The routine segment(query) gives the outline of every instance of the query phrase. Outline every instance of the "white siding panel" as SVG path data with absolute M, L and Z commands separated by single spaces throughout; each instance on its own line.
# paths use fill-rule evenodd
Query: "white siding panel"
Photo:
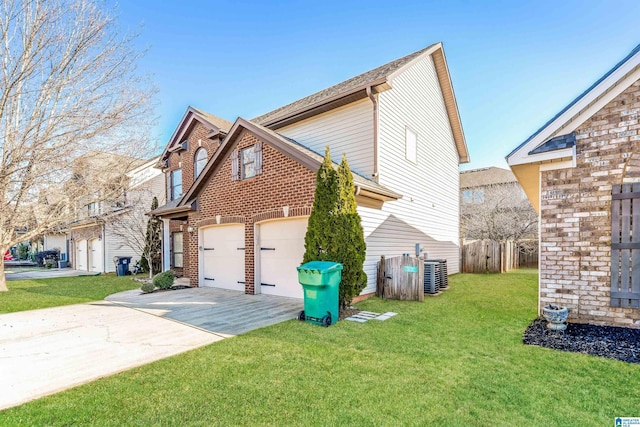
M 380 183 L 402 194 L 402 200 L 385 203 L 382 210 L 390 216 L 366 239 L 369 246 L 367 262 L 371 256 L 387 255 L 391 256 L 415 252 L 415 243 L 422 243 L 429 258 L 447 258 L 449 274 L 459 272 L 459 167 L 458 156 L 432 58 L 428 57 L 418 62 L 394 79 L 391 90 L 379 94 L 380 113 L 379 128 L 379 161 Z M 417 134 L 417 164 L 405 159 L 405 136 L 407 126 Z
M 410 224 L 404 221 L 394 214 L 390 214 L 386 209 L 380 210 L 362 207 L 358 207 L 358 212 L 361 217 L 367 248 L 364 270 L 368 277 L 368 285 L 361 293 L 365 294 L 375 292 L 376 284 L 377 264 L 383 254 L 387 257 L 400 256 L 406 253 L 415 255 L 415 245 L 418 243 L 422 245 L 423 254 L 432 259 L 447 259 L 448 270 L 454 269 L 453 273 L 459 270 L 458 264 L 459 248 L 453 242 L 439 241 Z
M 44 237 L 44 250 L 51 250 L 55 249 L 60 250 L 61 256 L 64 254 L 64 259 L 68 260 L 70 258 L 66 255 L 67 251 L 67 234 L 45 234 Z
M 323 155 L 326 145 L 330 147 L 333 161 L 339 163 L 343 154 L 346 154 L 350 167 L 352 171 L 366 177 L 370 177 L 373 173 L 373 103 L 368 99 L 364 99 L 277 130 L 277 132 L 298 142 Z

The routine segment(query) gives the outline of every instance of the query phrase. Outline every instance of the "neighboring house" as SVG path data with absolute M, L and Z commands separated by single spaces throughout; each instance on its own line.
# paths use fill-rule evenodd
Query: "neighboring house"
M 496 167 L 489 167 L 464 171 L 460 173 L 461 221 L 461 238 L 466 239 L 489 239 L 497 241 L 520 241 L 528 239 L 537 239 L 537 220 L 536 215 L 519 183 L 513 173 L 509 170 Z
M 114 256 L 132 257 L 132 264 L 140 259 L 141 251 L 132 244 L 132 239 L 122 231 L 128 229 L 132 233 L 143 233 L 148 219 L 143 215 L 130 215 L 136 210 L 149 211 L 154 196 L 158 198 L 160 204 L 165 204 L 165 186 L 164 175 L 156 168 L 158 157 L 149 160 L 132 162 L 131 170 L 123 174 L 124 179 L 113 179 L 121 186 L 113 191 L 117 196 L 105 198 L 101 197 L 87 201 L 78 209 L 78 219 L 70 224 L 68 230 L 70 258 L 73 268 L 93 272 L 115 272 Z M 108 168 L 103 166 L 101 170 L 108 174 Z
M 303 257 L 307 221 L 313 205 L 316 173 L 321 163 L 325 147 L 329 145 L 335 164 L 345 153 L 354 174 L 354 188 L 367 246 L 365 269 L 369 279 L 363 294 L 375 292 L 376 265 L 381 255 L 392 256 L 415 252 L 416 243 L 420 243 L 430 258 L 447 258 L 450 273 L 459 272 L 459 164 L 470 161 L 442 46 L 438 43 L 251 120 L 239 118 L 233 124 L 193 108 L 188 108 L 160 160 L 167 177 L 168 203 L 151 213 L 164 220 L 164 266 L 184 275 L 192 286 L 206 286 L 302 298 L 296 269 Z
M 478 204 L 483 203 L 485 190 L 492 187 L 505 186 L 520 188 L 518 181 L 511 171 L 496 167 L 489 167 L 462 171 L 460 174 L 461 205 Z M 525 198 L 526 196 L 523 192 L 521 197 Z
M 508 162 L 540 216 L 540 274 L 539 305 L 556 304 L 569 307 L 570 320 L 598 324 L 631 325 L 640 323 L 640 184 L 640 44 L 630 54 L 506 157 Z

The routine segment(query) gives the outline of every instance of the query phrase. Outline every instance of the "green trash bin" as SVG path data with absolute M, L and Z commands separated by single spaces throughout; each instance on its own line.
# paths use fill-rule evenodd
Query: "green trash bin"
M 339 309 L 338 305 L 339 295 L 339 287 L 341 280 L 341 274 L 343 267 L 341 263 L 326 261 L 312 261 L 297 267 L 298 273 L 298 279 L 304 290 L 304 310 L 299 313 L 298 320 L 320 324 L 326 327 L 337 322 L 339 317 Z

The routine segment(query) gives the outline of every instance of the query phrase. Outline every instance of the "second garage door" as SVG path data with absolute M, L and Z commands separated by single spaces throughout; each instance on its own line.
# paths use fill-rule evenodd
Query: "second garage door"
M 302 286 L 298 283 L 296 267 L 301 264 L 305 252 L 304 241 L 307 228 L 308 217 L 266 222 L 260 225 L 260 239 L 258 248 L 260 252 L 260 293 L 299 298 L 303 298 Z
M 202 246 L 201 257 L 202 273 L 200 286 L 221 288 L 244 291 L 245 287 L 245 256 L 244 225 L 239 224 L 208 227 L 202 230 Z

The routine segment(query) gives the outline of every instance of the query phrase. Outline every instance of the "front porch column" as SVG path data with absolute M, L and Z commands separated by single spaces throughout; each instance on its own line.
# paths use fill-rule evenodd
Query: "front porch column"
M 163 223 L 163 229 L 162 250 L 163 254 L 162 258 L 163 270 L 164 271 L 170 270 L 171 265 L 170 254 L 170 219 L 162 219 Z

